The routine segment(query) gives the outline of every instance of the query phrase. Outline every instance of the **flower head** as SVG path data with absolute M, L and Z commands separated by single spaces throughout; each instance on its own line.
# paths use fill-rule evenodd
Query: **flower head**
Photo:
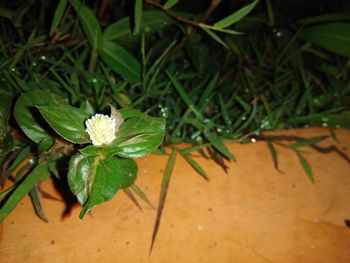
M 86 131 L 89 135 L 93 145 L 98 146 L 106 145 L 112 142 L 116 137 L 116 121 L 114 117 L 101 114 L 96 114 L 89 119 L 85 121 L 86 129 Z

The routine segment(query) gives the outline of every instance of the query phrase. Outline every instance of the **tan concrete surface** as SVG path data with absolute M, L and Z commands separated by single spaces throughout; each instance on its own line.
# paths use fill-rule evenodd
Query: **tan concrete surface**
M 123 192 L 119 192 L 113 200 L 93 209 L 92 214 L 82 221 L 78 217 L 80 207 L 74 207 L 71 214 L 63 220 L 61 216 L 65 207 L 64 203 L 47 199 L 42 203 L 50 223 L 44 223 L 35 215 L 29 198 L 25 198 L 0 227 L 0 262 L 129 262 L 244 262 L 305 262 L 346 263 L 350 262 L 350 228 L 346 227 L 344 220 L 350 218 L 350 163 L 335 152 L 331 152 L 323 154 L 310 148 L 304 150 L 316 177 L 313 185 L 303 171 L 296 156 L 289 150 L 277 146 L 282 174 L 275 170 L 266 142 L 259 141 L 253 144 L 245 145 L 233 143 L 228 146 L 239 162 L 229 164 L 229 171 L 227 175 L 212 161 L 208 161 L 196 155 L 195 160 L 199 162 L 210 177 L 210 182 L 205 181 L 191 169 L 185 161 L 178 156 L 167 199 L 157 239 L 152 253 L 149 257 L 149 249 L 156 212 L 141 201 L 143 212 L 139 211 Z M 157 205 L 162 173 L 166 163 L 166 157 L 152 155 L 138 160 L 139 168 L 138 184 L 144 189 L 153 203 Z M 350 157 L 350 131 L 337 130 L 339 144 L 330 138 L 320 144 L 323 147 L 334 145 Z M 302 129 L 289 131 L 274 132 L 273 134 L 286 134 L 306 137 L 329 134 L 328 129 Z M 52 182 L 48 181 L 43 184 L 44 190 L 59 196 L 53 189 Z

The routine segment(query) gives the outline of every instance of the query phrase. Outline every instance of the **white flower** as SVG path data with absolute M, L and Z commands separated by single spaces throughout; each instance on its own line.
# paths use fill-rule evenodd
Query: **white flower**
M 86 129 L 86 131 L 89 135 L 93 145 L 97 146 L 106 145 L 112 142 L 116 137 L 117 127 L 115 118 L 111 116 L 111 117 L 101 114 L 96 114 L 89 119 L 85 121 Z

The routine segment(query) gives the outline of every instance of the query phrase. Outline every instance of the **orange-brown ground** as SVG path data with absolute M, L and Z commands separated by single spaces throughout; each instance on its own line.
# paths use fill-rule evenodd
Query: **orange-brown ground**
M 143 213 L 120 191 L 113 200 L 93 209 L 91 215 L 82 221 L 78 217 L 79 207 L 74 207 L 71 214 L 63 220 L 61 216 L 65 207 L 64 203 L 48 199 L 42 201 L 49 223 L 42 222 L 34 213 L 30 199 L 26 197 L 0 227 L 0 262 L 131 262 L 202 262 L 308 262 L 350 262 L 350 228 L 346 227 L 344 220 L 350 218 L 350 163 L 334 152 L 322 154 L 310 148 L 305 148 L 305 156 L 310 163 L 316 178 L 313 185 L 303 171 L 296 156 L 289 150 L 277 146 L 282 173 L 275 170 L 266 142 L 258 142 L 246 145 L 232 143 L 228 145 L 239 162 L 229 164 L 229 170 L 227 175 L 212 161 L 208 161 L 200 157 L 195 157 L 210 177 L 210 182 L 205 181 L 191 169 L 189 165 L 181 158 L 177 158 L 159 231 L 152 253 L 149 257 L 149 249 L 156 211 L 140 201 Z M 138 160 L 139 167 L 138 184 L 144 189 L 153 203 L 157 204 L 162 173 L 167 159 L 162 156 L 151 155 Z M 339 145 L 331 137 L 319 145 L 335 145 L 350 157 L 350 131 L 337 130 Z M 287 134 L 305 137 L 328 134 L 328 129 L 301 129 L 290 131 L 276 132 L 272 134 Z M 50 180 L 43 184 L 43 189 L 57 195 Z

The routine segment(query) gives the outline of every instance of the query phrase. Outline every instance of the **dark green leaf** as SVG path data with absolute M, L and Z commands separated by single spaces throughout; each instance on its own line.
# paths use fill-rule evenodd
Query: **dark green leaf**
M 44 180 L 48 178 L 50 174 L 49 174 L 46 163 L 40 163 L 32 170 L 14 191 L 9 198 L 0 209 L 0 222 L 1 224 L 4 219 L 16 206 L 23 198 L 26 194 L 28 194 L 33 187 L 39 182 Z
M 306 159 L 305 159 L 303 154 L 300 152 L 296 150 L 295 153 L 296 153 L 303 168 L 306 173 L 311 181 L 314 182 L 314 176 L 310 166 Z
M 135 4 L 134 21 L 135 26 L 134 30 L 135 34 L 139 34 L 142 22 L 143 2 L 143 0 L 135 0 Z
M 1 92 L 0 95 L 0 139 L 7 131 L 8 133 L 9 127 L 8 122 L 10 115 L 12 101 L 12 97 L 10 94 Z
M 209 179 L 207 175 L 200 165 L 192 158 L 187 154 L 184 154 L 181 150 L 180 152 L 182 156 L 191 166 L 194 170 L 206 180 L 210 180 Z
M 299 37 L 306 41 L 307 41 L 320 46 L 332 52 L 348 57 L 350 57 L 350 23 L 328 23 L 304 29 L 300 34 Z
M 93 12 L 87 7 L 78 0 L 70 0 L 71 3 L 74 9 L 77 13 L 80 19 L 82 27 L 91 47 L 96 50 L 98 50 L 101 44 L 102 40 L 102 34 L 100 26 Z
M 71 159 L 69 164 L 68 179 L 68 184 L 71 190 L 77 197 L 78 202 L 82 205 L 86 203 L 89 193 L 89 183 L 90 177 L 95 177 L 93 175 L 96 171 L 95 157 L 86 156 L 81 154 L 75 154 Z
M 14 140 L 11 134 L 10 133 L 6 133 L 2 138 L 0 136 L 0 157 L 6 157 L 6 155 L 10 152 L 11 152 L 14 147 Z M 1 167 L 1 163 L 0 161 L 0 165 Z
M 95 114 L 95 111 L 93 107 L 89 101 L 87 100 L 85 100 L 81 103 L 80 108 L 81 110 L 88 114 L 89 118 L 90 117 Z
M 40 113 L 36 111 L 35 106 L 51 105 L 58 104 L 67 104 L 67 100 L 64 98 L 51 93 L 39 90 L 34 90 L 25 93 L 20 96 L 15 105 L 14 111 L 14 115 L 18 124 L 25 134 L 34 142 L 39 143 L 43 139 L 50 136 L 48 134 L 40 124 Z
M 201 27 L 210 37 L 220 44 L 227 49 L 228 49 L 228 47 L 226 43 L 216 34 L 210 30 L 204 27 Z
M 305 140 L 300 141 L 296 143 L 288 145 L 289 148 L 293 149 L 297 149 L 303 147 L 310 146 L 318 143 L 319 142 L 324 140 L 330 136 L 316 136 Z
M 126 157 L 130 158 L 139 157 L 143 156 L 152 152 L 160 145 L 163 139 L 165 132 L 165 120 L 149 117 L 145 119 L 141 118 L 130 118 L 125 121 L 124 122 L 117 133 L 115 141 L 113 141 L 111 147 L 106 147 L 106 150 L 110 150 L 112 149 L 116 150 L 116 154 L 122 157 Z
M 45 214 L 41 204 L 40 198 L 37 187 L 34 187 L 29 193 L 36 212 L 37 214 L 43 221 L 48 222 L 48 220 Z
M 202 115 L 201 114 L 196 108 L 192 100 L 188 95 L 188 92 L 186 92 L 179 82 L 169 73 L 167 73 L 169 77 L 175 88 L 179 94 L 182 99 L 192 111 L 197 117 L 197 118 L 202 119 Z
M 267 140 L 268 147 L 270 151 L 274 164 L 275 169 L 278 170 L 279 170 L 278 163 L 278 155 L 276 150 L 273 144 L 270 140 Z
M 141 75 L 141 67 L 139 62 L 128 52 L 120 46 L 115 43 L 111 42 L 105 41 L 99 50 L 99 54 L 105 63 L 114 71 L 122 76 L 123 78 L 131 83 L 135 83 L 140 81 Z
M 97 165 L 96 173 L 92 181 L 91 190 L 89 194 L 87 202 L 84 206 L 80 214 L 80 219 L 84 218 L 86 214 L 89 210 L 95 206 L 111 199 L 115 194 L 123 185 L 124 176 L 122 168 L 122 165 L 120 160 L 114 157 L 110 157 L 109 159 L 104 160 L 100 160 Z M 91 175 L 89 178 L 89 182 L 91 185 Z
M 121 169 L 123 176 L 123 183 L 121 188 L 127 188 L 131 186 L 134 182 L 136 180 L 138 169 L 138 167 L 135 161 L 131 159 L 118 159 L 119 164 L 120 163 Z
M 43 138 L 40 142 L 38 146 L 38 151 L 41 153 L 48 151 L 54 144 L 55 142 L 53 138 L 51 137 L 45 137 L 47 138 Z
M 214 134 L 208 131 L 205 131 L 204 134 L 207 139 L 213 146 L 216 149 L 222 154 L 230 160 L 236 161 L 235 157 L 229 151 L 223 142 L 221 138 L 220 138 Z
M 170 9 L 171 8 L 179 2 L 179 0 L 167 0 L 164 5 L 163 7 L 166 9 Z
M 215 23 L 213 27 L 224 28 L 228 27 L 237 22 L 243 18 L 247 15 L 253 10 L 255 6 L 258 2 L 258 0 L 256 0 L 250 4 L 240 9 L 234 13 Z
M 151 252 L 157 235 L 163 210 L 167 194 L 171 176 L 172 174 L 176 159 L 177 151 L 174 149 L 168 159 L 168 161 L 165 168 L 161 185 L 161 189 L 160 194 L 159 201 L 156 218 L 153 232 L 152 236 L 152 240 L 151 244 L 150 251 Z
M 137 42 L 140 38 L 132 33 L 130 22 L 130 18 L 126 17 L 112 24 L 106 28 L 104 32 L 103 37 L 105 41 L 116 41 L 116 42 L 124 45 L 128 45 L 131 43 Z M 174 24 L 174 20 L 164 13 L 164 12 L 156 10 L 150 11 L 144 11 L 142 19 L 141 29 L 146 35 L 156 33 L 168 26 Z
M 61 136 L 67 140 L 74 143 L 82 144 L 90 142 L 87 132 L 85 131 L 85 127 L 84 122 L 90 117 L 87 113 L 69 105 L 49 105 L 47 106 L 39 106 L 37 107 L 44 118 L 53 129 Z
M 67 0 L 60 0 L 56 9 L 52 23 L 49 35 L 52 36 L 52 35 L 55 31 L 59 25 L 61 21 L 65 9 L 67 4 Z

